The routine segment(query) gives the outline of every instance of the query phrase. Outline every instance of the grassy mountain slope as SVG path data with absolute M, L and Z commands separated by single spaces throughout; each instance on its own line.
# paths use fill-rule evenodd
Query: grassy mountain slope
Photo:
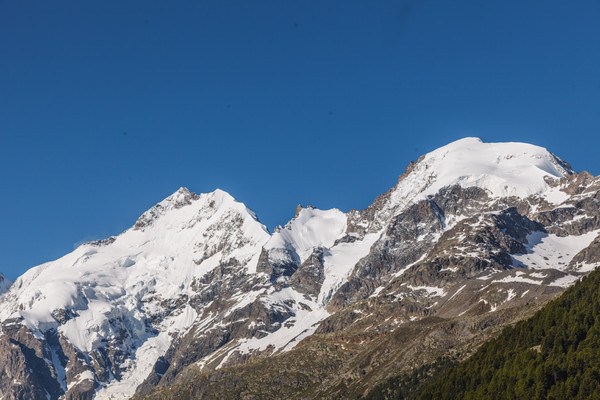
M 206 372 L 192 366 L 183 371 L 178 382 L 170 387 L 158 386 L 144 399 L 207 399 L 216 398 L 271 399 L 359 399 L 376 385 L 401 372 L 407 372 L 425 365 L 425 369 L 439 357 L 463 358 L 481 343 L 499 334 L 503 327 L 534 314 L 540 307 L 534 303 L 527 306 L 477 315 L 465 315 L 458 318 L 446 319 L 432 316 L 416 321 L 403 324 L 392 332 L 381 330 L 365 330 L 363 326 L 354 330 L 314 335 L 306 339 L 293 350 L 278 356 L 256 359 L 242 365 Z M 360 321 L 370 325 L 384 320 L 375 315 Z
M 600 399 L 600 270 L 596 270 L 569 289 L 559 298 L 551 302 L 529 319 L 506 328 L 499 337 L 486 343 L 468 360 L 449 368 L 446 363 L 435 364 L 407 375 L 400 375 L 375 388 L 368 397 L 374 399 L 384 398 L 457 399 Z M 431 381 L 423 386 L 422 381 L 427 379 Z

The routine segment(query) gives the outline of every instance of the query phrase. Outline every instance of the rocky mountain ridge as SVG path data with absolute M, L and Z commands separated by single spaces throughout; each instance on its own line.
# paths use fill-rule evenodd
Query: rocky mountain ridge
M 198 196 L 183 188 L 143 214 L 132 228 L 115 237 L 84 244 L 64 258 L 33 268 L 20 277 L 0 299 L 0 358 L 4 363 L 0 394 L 6 399 L 34 398 L 101 399 L 141 396 L 184 383 L 189 377 L 253 365 L 257 360 L 311 348 L 317 337 L 370 337 L 375 332 L 390 334 L 431 318 L 471 318 L 471 322 L 488 320 L 490 315 L 512 315 L 514 308 L 539 305 L 593 269 L 600 261 L 600 180 L 587 173 L 575 173 L 567 163 L 540 147 L 519 143 L 485 143 L 470 137 L 443 147 L 410 164 L 396 185 L 363 211 L 320 210 L 310 207 L 297 209 L 294 219 L 271 235 L 250 210 L 221 190 Z M 313 393 L 324 393 L 340 383 L 331 378 L 330 385 Z M 501 324 L 497 318 L 483 327 Z M 458 338 L 451 346 L 464 344 Z

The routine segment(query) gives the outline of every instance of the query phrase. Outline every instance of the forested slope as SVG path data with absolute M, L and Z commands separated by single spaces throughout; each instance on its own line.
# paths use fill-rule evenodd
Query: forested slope
M 447 361 L 416 371 L 412 374 L 399 376 L 378 387 L 370 394 L 369 398 L 471 399 L 600 399 L 600 270 L 596 270 L 569 289 L 558 299 L 550 303 L 531 318 L 505 329 L 499 337 L 486 343 L 470 359 L 449 368 Z M 424 386 L 422 380 L 431 380 Z

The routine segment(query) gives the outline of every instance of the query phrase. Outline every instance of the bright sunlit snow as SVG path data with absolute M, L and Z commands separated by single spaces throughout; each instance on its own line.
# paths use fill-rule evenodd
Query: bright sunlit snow
M 527 254 L 513 255 L 514 262 L 515 266 L 525 266 L 532 269 L 539 269 L 552 268 L 564 271 L 569 265 L 574 256 L 582 250 L 588 247 L 598 235 L 600 231 L 594 231 L 578 236 L 573 235 L 562 237 L 538 231 L 527 236 Z
M 346 228 L 346 215 L 337 209 L 325 210 L 321 210 L 313 208 L 303 208 L 299 213 L 297 217 L 292 220 L 283 228 L 278 232 L 274 233 L 265 248 L 271 250 L 284 249 L 293 249 L 299 258 L 300 263 L 310 256 L 314 248 L 319 247 L 331 247 L 335 241 L 344 235 Z
M 536 194 L 542 194 L 551 189 L 544 179 L 545 177 L 560 178 L 572 173 L 558 158 L 543 148 L 525 143 L 484 143 L 478 138 L 465 138 L 449 144 L 425 155 L 421 161 L 417 163 L 413 171 L 400 182 L 392 194 L 392 205 L 400 210 L 414 201 L 423 199 L 438 192 L 442 188 L 454 185 L 484 188 L 491 197 L 512 196 L 525 197 Z M 563 195 L 556 194 L 548 200 L 563 201 Z
M 166 351 L 174 333 L 185 332 L 195 321 L 197 314 L 189 305 L 164 319 L 158 337 L 147 330 L 144 321 L 148 316 L 161 311 L 160 300 L 175 299 L 189 292 L 193 279 L 208 272 L 222 261 L 220 257 L 234 257 L 243 264 L 250 262 L 270 237 L 264 226 L 257 221 L 253 213 L 226 193 L 220 190 L 194 198 L 186 189 L 181 189 L 139 217 L 142 224 L 126 231 L 107 244 L 84 244 L 71 253 L 57 260 L 31 269 L 18 279 L 0 306 L 0 320 L 22 316 L 25 324 L 35 333 L 56 327 L 79 350 L 88 352 L 100 346 L 103 340 L 117 337 L 124 326 L 129 330 L 125 345 L 135 351 L 135 360 L 119 385 L 127 395 L 147 376 L 156 357 Z M 61 326 L 53 316 L 61 309 L 73 310 L 73 317 Z M 109 320 L 123 321 L 114 327 Z

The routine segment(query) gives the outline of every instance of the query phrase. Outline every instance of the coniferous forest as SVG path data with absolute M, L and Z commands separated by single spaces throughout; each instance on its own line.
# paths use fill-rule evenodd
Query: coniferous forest
M 486 399 L 600 399 L 600 270 L 596 270 L 569 289 L 559 298 L 551 302 L 532 317 L 504 330 L 498 338 L 486 343 L 464 362 L 453 365 L 443 360 L 407 375 L 402 375 L 392 379 L 376 388 L 368 397 L 372 399 L 418 399 L 422 400 L 469 399 L 475 400 Z

